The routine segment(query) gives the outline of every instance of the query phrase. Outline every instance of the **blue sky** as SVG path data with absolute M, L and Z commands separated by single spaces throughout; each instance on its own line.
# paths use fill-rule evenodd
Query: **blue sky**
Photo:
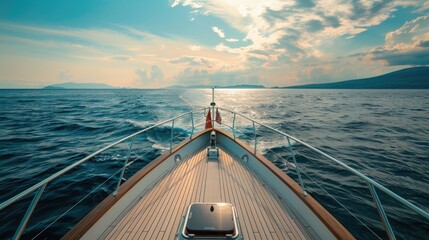
M 337 81 L 372 76 L 412 66 L 429 65 L 429 1 L 421 0 L 326 0 L 322 1 L 304 0 L 228 1 L 224 0 L 120 1 L 79 0 L 75 1 L 13 1 L 3 0 L 0 9 L 0 88 L 34 88 L 62 82 L 84 82 L 105 83 L 120 87 L 158 88 L 173 85 L 209 84 L 222 85 L 245 84 L 262 84 L 266 86 L 286 86 L 300 84 Z

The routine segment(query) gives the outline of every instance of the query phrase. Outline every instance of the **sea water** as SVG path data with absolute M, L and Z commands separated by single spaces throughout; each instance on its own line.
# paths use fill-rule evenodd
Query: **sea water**
M 215 96 L 217 106 L 233 110 L 255 119 L 259 122 L 288 133 L 324 151 L 382 184 L 423 209 L 429 212 L 429 90 L 348 90 L 218 89 Z M 193 117 L 197 130 L 201 130 L 205 112 L 211 101 L 211 90 L 195 89 L 168 89 L 150 90 L 119 89 L 115 90 L 0 90 L 0 202 L 4 201 L 54 173 L 119 139 L 156 123 L 188 111 L 199 110 Z M 24 234 L 24 238 L 57 239 L 64 234 L 115 188 L 129 145 L 125 142 L 93 158 L 48 184 Z M 369 239 L 386 238 L 378 213 L 374 206 L 367 184 L 328 159 L 316 154 L 301 144 L 292 141 L 292 147 L 307 190 L 316 199 L 359 239 Z M 172 125 L 168 123 L 134 139 L 130 161 L 134 162 L 125 172 L 126 179 L 169 148 Z M 377 191 L 397 237 L 407 239 L 422 239 L 429 234 L 429 222 L 425 220 L 382 192 Z M 257 149 L 297 181 L 296 169 L 285 163 L 292 161 L 286 138 L 256 124 Z M 11 238 L 34 195 L 34 193 L 0 212 L 0 239 Z M 237 136 L 253 146 L 253 123 L 237 114 L 235 123 Z M 189 115 L 175 121 L 173 130 L 174 144 L 186 139 L 192 132 Z M 233 115 L 220 108 L 223 129 L 230 131 Z

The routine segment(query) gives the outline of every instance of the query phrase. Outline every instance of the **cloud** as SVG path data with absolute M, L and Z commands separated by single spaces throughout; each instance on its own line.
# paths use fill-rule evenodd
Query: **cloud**
M 100 28 L 44 27 L 39 26 L 14 24 L 0 21 L 1 36 L 0 57 L 0 72 L 9 79 L 28 79 L 22 71 L 10 70 L 19 65 L 37 75 L 37 82 L 47 78 L 50 82 L 60 79 L 58 73 L 68 69 L 79 77 L 79 81 L 93 81 L 100 78 L 114 85 L 134 86 L 144 83 L 148 86 L 162 87 L 175 81 L 216 81 L 210 78 L 219 77 L 220 81 L 226 83 L 233 82 L 238 83 L 257 81 L 268 85 L 303 79 L 308 82 L 313 78 L 342 80 L 347 71 L 355 71 L 359 74 L 371 74 L 377 69 L 391 69 L 396 67 L 380 68 L 380 66 L 421 65 L 427 63 L 427 49 L 429 49 L 429 24 L 426 18 L 420 18 L 409 22 L 401 28 L 386 35 L 385 44 L 368 52 L 368 41 L 359 44 L 359 49 L 355 46 L 356 40 L 349 40 L 374 26 L 384 27 L 381 23 L 394 16 L 397 12 L 404 16 L 421 14 L 423 9 L 429 9 L 428 0 L 326 0 L 322 1 L 308 0 L 296 0 L 290 1 L 278 0 L 256 1 L 241 0 L 229 1 L 203 0 L 171 0 L 170 7 L 189 11 L 188 19 L 198 19 L 200 24 L 210 22 L 206 29 L 217 34 L 208 37 L 220 38 L 217 45 L 203 44 L 197 39 L 188 39 L 192 36 L 159 35 L 126 26 L 117 26 Z M 351 46 L 346 50 L 352 54 L 362 50 L 366 52 L 359 56 L 345 57 L 338 63 L 331 63 L 346 46 Z M 359 70 L 359 66 L 368 66 L 372 64 L 371 72 Z M 237 38 L 230 38 L 228 32 L 238 32 Z M 51 58 L 39 64 L 42 55 Z M 118 83 L 119 79 L 129 79 L 127 83 Z M 17 57 L 14 62 L 10 61 L 12 55 Z M 105 71 L 98 71 L 102 65 Z M 62 78 L 66 79 L 68 74 L 63 74 Z M 347 61 L 348 68 L 342 61 Z M 229 31 L 232 27 L 237 31 Z
M 424 41 L 423 39 L 422 41 L 418 42 L 418 45 L 416 46 L 420 47 L 425 48 L 429 47 L 429 40 Z
M 123 61 L 127 61 L 131 60 L 131 57 L 123 55 L 116 55 L 118 56 L 113 56 L 109 58 L 112 60 Z
M 385 37 L 385 42 L 384 46 L 372 50 L 367 54 L 374 60 L 381 60 L 385 61 L 387 65 L 393 66 L 406 65 L 429 65 L 429 15 L 417 17 L 416 19 L 407 22 L 397 30 L 387 33 Z
M 394 31 L 387 33 L 385 39 L 385 47 L 388 49 L 398 49 L 398 50 L 406 48 L 413 47 L 417 41 L 429 40 L 429 15 L 421 16 L 411 21 L 406 22 L 405 24 L 398 29 Z
M 179 0 L 175 0 L 171 5 L 172 9 L 173 8 L 179 5 L 180 3 L 180 1 Z
M 76 80 L 74 76 L 70 73 L 70 71 L 66 70 L 68 71 L 63 71 L 59 73 L 58 78 L 59 82 L 75 82 Z
M 76 76 L 80 76 L 79 81 L 94 82 L 101 79 L 110 85 L 129 87 L 147 87 L 150 82 L 150 87 L 161 87 L 174 80 L 173 78 L 186 67 L 196 67 L 200 70 L 204 69 L 211 72 L 219 70 L 230 71 L 243 68 L 241 57 L 227 52 L 219 52 L 208 46 L 196 45 L 188 39 L 172 36 L 159 36 L 130 27 L 118 26 L 112 29 L 51 27 L 46 27 L 5 23 L 0 21 L 0 30 L 10 34 L 0 35 L 0 52 L 5 53 L 0 55 L 0 71 L 7 80 L 32 79 L 39 82 L 44 81 L 52 83 L 58 81 L 57 74 L 65 69 L 70 69 Z M 13 70 L 19 65 L 26 69 L 31 69 L 33 73 Z M 16 60 L 10 61 L 12 56 L 16 56 Z M 181 63 L 176 63 L 175 59 L 181 59 Z M 102 65 L 104 71 L 98 71 Z M 25 61 L 18 56 L 25 56 Z M 33 72 L 38 72 L 37 78 Z M 143 82 L 149 83 L 143 86 Z M 183 56 L 192 57 L 187 59 Z M 49 55 L 49 59 L 44 59 Z
M 221 31 L 223 30 L 219 28 L 215 26 L 216 27 L 212 27 L 213 32 L 214 32 L 221 38 L 225 38 L 225 35 L 223 31 Z
M 213 32 L 214 32 L 221 38 L 223 38 L 228 42 L 238 42 L 239 40 L 235 38 L 227 38 L 225 39 L 225 34 L 223 30 L 218 27 L 214 26 L 216 27 L 212 27 Z
M 164 79 L 164 75 L 162 71 L 158 66 L 154 65 L 153 65 L 151 69 L 152 70 L 145 70 L 137 69 L 134 73 L 138 75 L 140 81 L 143 83 L 147 83 L 162 82 Z
M 200 8 L 202 7 L 202 3 L 199 2 L 201 1 L 189 0 L 174 0 L 174 1 L 171 5 L 172 9 L 173 8 L 179 5 L 186 6 L 188 6 L 192 8 Z
M 216 60 L 208 58 L 195 56 L 181 56 L 183 57 L 173 59 L 169 61 L 170 63 L 177 64 L 184 64 L 190 66 L 204 66 L 207 68 L 212 68 L 216 66 L 217 65 Z
M 193 51 L 199 51 L 201 48 L 201 46 L 196 45 L 193 45 L 189 46 L 189 49 Z
M 245 34 L 243 42 L 249 44 L 245 46 L 227 46 L 222 43 L 215 47 L 217 51 L 240 55 L 244 65 L 248 67 L 255 67 L 256 62 L 261 63 L 260 67 L 271 66 L 293 62 L 304 61 L 319 58 L 324 55 L 321 49 L 324 43 L 328 43 L 342 39 L 350 39 L 371 27 L 376 26 L 388 19 L 400 7 L 412 6 L 417 10 L 423 9 L 424 0 L 380 0 L 376 1 L 358 0 L 345 1 L 341 0 L 327 0 L 323 1 L 303 0 L 288 1 L 276 0 L 254 2 L 245 0 L 227 1 L 217 1 L 213 0 L 199 1 L 180 1 L 179 5 L 191 6 L 191 2 L 197 4 L 194 14 L 206 14 L 215 16 L 222 19 L 232 27 Z M 256 50 L 264 51 L 268 57 L 263 61 L 257 61 L 251 52 Z M 226 38 L 224 32 L 218 26 L 211 29 L 222 38 Z
M 237 42 L 240 40 L 233 38 L 229 38 L 224 40 L 227 40 L 225 41 L 232 42 Z
M 421 49 L 411 49 L 406 51 L 392 50 L 381 50 L 372 52 L 372 60 L 382 60 L 386 61 L 389 66 L 413 65 L 416 66 L 425 65 L 429 65 L 429 48 L 425 48 Z
M 174 79 L 184 85 L 218 85 L 223 86 L 241 84 L 260 84 L 261 80 L 257 73 L 250 71 L 241 71 L 243 70 L 235 71 L 225 71 L 223 70 L 214 72 L 210 72 L 206 70 L 201 70 L 189 67 L 180 72 Z
M 324 81 L 332 81 L 330 75 L 331 70 L 332 72 L 332 67 L 328 65 L 324 66 L 311 66 L 302 68 L 297 71 L 297 75 L 301 82 L 316 82 L 321 80 Z

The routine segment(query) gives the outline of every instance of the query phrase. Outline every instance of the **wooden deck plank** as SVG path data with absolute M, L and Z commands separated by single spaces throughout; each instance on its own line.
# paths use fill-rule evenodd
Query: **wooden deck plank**
M 148 229 L 148 234 L 147 236 L 151 239 L 155 239 L 153 233 L 158 230 L 162 227 L 162 220 L 164 223 L 166 218 L 167 220 L 167 215 L 173 211 L 177 211 L 178 206 L 177 205 L 177 200 L 182 196 L 181 191 L 183 187 L 188 181 L 189 174 L 192 170 L 192 166 L 189 162 L 196 158 L 191 158 L 193 159 L 183 161 L 179 170 L 180 173 L 174 175 L 178 176 L 172 181 L 168 187 L 166 197 L 161 198 L 162 204 L 157 211 L 157 214 L 154 215 L 154 219 L 150 221 L 150 228 L 146 226 L 145 230 Z
M 306 233 L 303 226 L 300 228 L 297 223 L 294 219 L 297 217 L 292 217 L 292 212 L 276 197 L 270 197 L 272 196 L 276 196 L 275 192 L 267 186 L 260 190 L 262 191 L 261 195 L 265 202 L 269 204 L 269 207 L 266 212 L 269 213 L 271 212 L 276 219 L 276 221 L 272 224 L 281 224 L 287 229 L 287 233 L 290 238 L 295 239 L 311 239 L 312 237 L 310 234 Z M 283 208 L 287 211 L 272 211 L 272 209 L 277 209 L 279 208 Z M 254 174 L 254 180 L 262 182 L 256 174 Z
M 258 196 L 260 201 L 261 201 L 261 207 L 264 208 L 264 215 L 268 220 L 270 224 L 275 229 L 275 233 L 277 233 L 277 236 L 281 236 L 284 239 L 288 239 L 290 231 L 289 226 L 289 222 L 287 222 L 278 215 L 281 215 L 280 211 L 276 211 L 277 208 L 278 210 L 278 206 L 274 204 L 275 200 L 273 197 L 269 197 L 269 194 L 263 185 L 258 184 L 254 183 L 256 187 L 255 188 L 255 192 Z M 255 179 L 253 179 L 253 181 L 258 181 Z M 271 194 L 275 197 L 275 196 L 272 192 Z
M 144 216 L 150 216 L 151 205 L 152 206 L 157 202 L 161 195 L 165 190 L 166 186 L 171 180 L 171 176 L 167 176 L 160 180 L 159 184 L 150 191 L 144 196 L 141 199 L 138 206 L 133 207 L 136 209 L 133 210 L 134 214 L 130 216 L 130 222 L 133 224 L 128 224 L 128 228 L 124 227 L 133 233 L 129 235 L 131 239 L 136 236 L 138 236 L 142 233 L 135 229 L 140 222 L 138 219 L 140 219 Z M 174 168 L 176 169 L 181 166 L 178 165 Z
M 241 177 L 241 181 L 243 185 L 247 198 L 250 203 L 249 207 L 253 210 L 252 215 L 258 227 L 259 234 L 262 238 L 269 239 L 271 235 L 271 232 L 274 232 L 274 229 L 265 215 L 264 208 L 265 203 L 261 203 L 258 195 L 256 195 L 255 190 L 256 187 L 260 186 L 260 184 L 256 184 L 250 180 L 255 178 L 251 176 L 249 171 L 247 169 L 246 165 L 241 161 L 235 161 L 241 167 L 237 167 L 238 175 L 242 176 Z
M 204 202 L 220 202 L 221 200 L 220 195 L 221 197 L 220 190 L 220 181 L 219 162 L 216 160 L 210 160 L 208 161 L 207 162 L 207 175 L 206 179 L 207 179 L 205 187 L 206 190 L 204 196 Z
M 195 183 L 200 171 L 198 171 L 198 167 L 204 162 L 198 160 L 202 157 L 197 155 L 200 155 L 204 153 L 200 151 L 196 156 L 191 162 L 193 171 L 192 170 L 192 174 L 187 182 L 186 191 L 184 191 L 180 202 L 177 211 L 171 211 L 172 213 L 168 219 L 167 224 L 160 230 L 165 232 L 165 239 L 173 239 L 176 232 L 175 227 L 179 225 L 181 218 L 183 214 L 183 210 L 188 206 L 191 200 L 192 194 L 194 191 Z
M 154 239 L 172 239 L 170 238 L 163 237 L 165 236 L 165 232 L 159 232 L 155 238 L 151 238 Z
M 163 210 L 162 207 L 165 202 L 165 198 L 168 197 L 167 193 L 169 192 L 168 190 L 172 182 L 178 181 L 179 176 L 183 170 L 182 165 L 183 162 L 178 164 L 178 166 L 171 171 L 178 174 L 170 174 L 170 176 L 166 178 L 161 187 L 159 192 L 155 190 L 159 187 L 154 188 L 153 194 L 149 194 L 144 198 L 149 200 L 146 204 L 144 199 L 142 202 L 141 200 L 140 205 L 144 206 L 145 205 L 147 206 L 144 212 L 141 212 L 135 220 L 133 229 L 132 230 L 132 238 L 139 236 L 142 232 L 146 232 L 147 237 L 149 229 L 155 218 L 157 214 L 159 214 L 160 209 Z
M 193 182 L 191 182 L 192 187 L 193 186 L 192 190 L 192 194 L 189 194 L 189 198 L 187 198 L 185 202 L 182 204 L 181 208 L 177 211 L 176 216 L 171 219 L 169 227 L 170 231 L 169 235 L 168 236 L 172 238 L 174 237 L 178 229 L 177 228 L 179 225 L 181 220 L 185 213 L 186 208 L 193 202 L 194 202 L 194 198 L 191 197 L 194 195 L 193 192 L 196 192 L 197 187 L 195 183 L 196 180 Z M 202 170 L 205 166 L 206 162 L 205 161 L 201 161 L 205 156 L 206 152 L 202 151 L 198 154 L 202 154 L 197 159 L 196 163 L 198 168 L 196 168 L 195 175 L 195 179 L 200 179 L 201 177 L 201 179 L 205 177 Z
M 273 240 L 279 240 L 280 239 L 277 235 L 276 233 L 271 233 L 271 236 Z M 288 239 L 286 238 L 281 238 L 284 239 Z
M 205 149 L 201 149 L 190 157 L 186 157 L 172 169 L 164 178 L 159 180 L 158 184 L 149 189 L 126 214 L 123 214 L 122 219 L 114 226 L 110 226 L 111 231 L 106 239 L 173 239 L 176 233 L 185 210 L 190 203 L 210 200 L 206 191 L 211 191 L 206 187 L 211 184 L 218 184 L 217 192 L 219 200 L 232 203 L 236 208 L 242 232 L 246 239 L 304 239 L 310 236 L 302 233 L 300 228 L 294 225 L 298 224 L 290 215 L 288 211 L 276 196 L 241 160 L 222 150 L 217 171 L 209 172 Z M 209 183 L 214 179 L 213 173 L 217 174 L 216 179 L 217 183 Z
M 114 230 L 110 232 L 106 239 L 116 239 L 120 234 L 124 234 L 127 231 L 131 231 L 130 237 L 132 238 L 134 235 L 132 230 L 138 222 L 139 221 L 134 221 L 137 217 L 142 215 L 142 212 L 150 206 L 151 206 L 150 201 L 154 201 L 152 197 L 157 196 L 157 193 L 163 190 L 163 188 L 164 184 L 168 181 L 171 176 L 167 175 L 165 178 L 161 179 L 161 180 L 155 189 L 154 188 L 155 191 L 148 192 L 148 193 L 143 200 L 144 201 L 141 200 L 138 206 L 133 208 L 133 210 L 128 212 L 119 223 L 117 227 L 113 225 L 114 229 Z
M 130 234 L 130 232 L 125 232 L 125 234 L 121 235 L 120 240 L 126 240 Z
M 278 202 L 279 200 L 275 196 L 277 195 L 273 192 L 269 190 L 267 186 L 263 187 L 257 188 L 257 191 L 261 197 L 261 201 L 265 202 L 265 212 L 270 215 L 270 221 L 272 225 L 276 227 L 281 231 L 277 233 L 285 239 L 291 238 L 294 239 L 303 239 L 299 234 L 293 233 L 296 231 L 294 227 L 296 224 L 289 215 L 288 215 L 283 211 L 273 211 L 273 210 L 281 208 L 281 206 Z M 254 181 L 258 181 L 255 178 Z
M 254 216 L 255 207 L 251 203 L 250 199 L 251 197 L 246 189 L 247 185 L 245 185 L 243 180 L 243 176 L 239 173 L 237 168 L 241 167 L 241 164 L 237 161 L 232 165 L 231 170 L 232 170 L 230 174 L 231 180 L 237 182 L 232 186 L 236 187 L 234 192 L 243 204 L 245 206 L 242 212 L 243 214 L 243 221 L 249 222 L 252 230 L 255 234 L 255 238 L 260 238 L 260 225 L 256 223 L 256 220 Z M 235 161 L 228 153 L 223 155 L 231 161 Z M 237 179 L 232 179 L 235 178 Z
M 239 181 L 235 175 L 234 171 L 233 171 L 237 162 L 235 161 L 222 151 L 222 157 L 220 161 L 225 162 L 224 173 L 226 177 L 226 181 L 230 187 L 230 194 L 234 200 L 232 204 L 237 207 L 237 213 L 240 220 L 241 225 L 243 225 L 243 234 L 251 239 L 255 238 L 254 230 L 256 229 L 249 220 L 247 212 L 252 210 L 247 208 L 246 209 L 247 204 L 244 201 L 241 196 L 242 196 L 241 192 L 238 186 Z
M 182 206 L 186 203 L 187 199 L 192 193 L 193 182 L 195 181 L 195 176 L 197 173 L 195 169 L 197 166 L 196 158 L 191 159 L 187 162 L 189 169 L 188 173 L 183 178 L 182 183 L 179 187 L 178 185 L 179 190 L 179 194 L 180 195 L 176 196 L 175 204 L 171 204 L 168 206 L 167 213 L 164 218 L 165 219 L 160 227 L 158 227 L 160 231 L 164 232 L 164 234 L 165 238 L 169 238 L 165 234 L 169 234 L 172 227 L 172 222 L 174 218 L 176 218 L 179 213 L 178 209 L 182 209 Z
M 205 190 L 206 182 L 207 178 L 204 176 L 207 176 L 208 166 L 205 162 L 204 165 L 204 167 L 202 172 L 204 177 L 203 178 L 201 189 L 199 193 L 199 196 L 197 201 L 199 202 L 203 202 L 204 200 L 205 192 L 206 188 Z M 207 150 L 202 150 L 205 151 Z M 206 156 L 205 154 L 204 156 Z
M 162 197 L 166 191 L 170 183 L 170 182 L 174 180 L 173 176 L 169 177 L 171 178 L 166 178 L 164 182 L 163 180 L 158 190 L 156 186 L 154 189 L 155 190 L 150 192 L 150 194 L 146 195 L 145 198 L 140 201 L 140 206 L 142 207 L 136 208 L 141 210 L 134 220 L 133 225 L 131 229 L 133 233 L 131 236 L 133 237 L 140 236 L 144 231 L 146 236 L 148 234 L 148 230 L 141 226 L 146 226 L 145 218 L 149 220 L 153 218 L 156 213 L 156 205 L 159 204 L 159 201 Z M 178 165 L 173 171 L 177 171 L 182 165 Z
M 241 171 L 244 177 L 243 181 L 245 181 L 246 185 L 249 186 L 249 190 L 253 196 L 252 200 L 257 213 L 260 224 L 264 229 L 266 238 L 267 237 L 268 239 L 271 234 L 269 234 L 277 231 L 278 233 L 281 229 L 274 229 L 275 224 L 274 223 L 273 225 L 271 220 L 267 215 L 266 210 L 270 210 L 271 209 L 266 209 L 266 203 L 261 197 L 258 193 L 258 190 L 263 186 L 257 182 L 255 182 L 255 178 L 254 177 L 249 171 L 246 165 L 242 162 L 239 163 L 242 165 L 241 170 Z
M 147 232 L 142 232 L 141 235 L 137 236 L 138 237 L 134 239 L 146 239 Z M 132 240 L 130 237 L 129 240 Z

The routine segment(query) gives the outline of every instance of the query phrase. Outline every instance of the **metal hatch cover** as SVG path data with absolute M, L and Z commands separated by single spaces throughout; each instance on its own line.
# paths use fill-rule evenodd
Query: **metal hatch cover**
M 205 238 L 228 239 L 240 239 L 239 232 L 236 220 L 235 211 L 234 207 L 228 203 L 193 203 L 188 208 L 182 233 L 186 238 Z

